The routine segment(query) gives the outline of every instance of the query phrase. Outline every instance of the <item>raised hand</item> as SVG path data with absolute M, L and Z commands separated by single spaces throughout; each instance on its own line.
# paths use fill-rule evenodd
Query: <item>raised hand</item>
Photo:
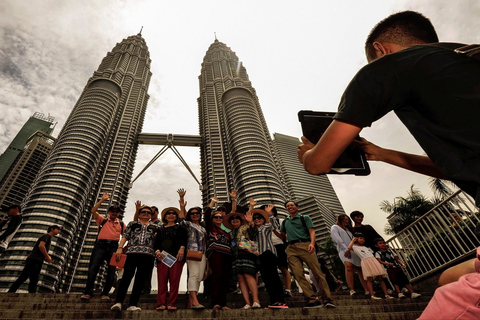
M 237 195 L 237 193 L 236 189 L 232 189 L 229 194 L 230 198 L 233 200 L 235 200 Z
M 272 213 L 272 209 L 273 211 L 274 206 L 273 204 L 269 204 L 264 210 L 266 211 L 268 215 L 271 215 Z
M 137 211 L 140 210 L 143 206 L 140 200 L 138 200 L 135 202 L 135 206 Z
M 179 195 L 180 199 L 181 199 L 185 196 L 186 192 L 186 190 L 182 188 L 179 188 L 177 191 L 177 192 Z
M 245 215 L 246 220 L 250 225 L 253 224 L 253 213 L 250 211 L 248 211 Z
M 108 192 L 104 192 L 101 199 L 103 200 L 101 201 L 104 201 L 110 198 L 110 196 Z

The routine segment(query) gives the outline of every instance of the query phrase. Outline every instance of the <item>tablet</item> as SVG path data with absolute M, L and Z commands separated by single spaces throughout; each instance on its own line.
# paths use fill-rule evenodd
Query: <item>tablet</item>
M 340 156 L 334 164 L 331 170 L 328 174 L 343 174 L 366 175 L 370 175 L 370 169 L 364 153 L 360 148 L 352 144 L 340 155 Z M 303 110 L 298 113 L 299 120 L 301 123 L 303 134 L 308 140 L 315 144 L 319 141 L 320 138 L 333 120 L 334 112 L 325 112 L 317 111 Z M 360 140 L 360 136 L 357 136 L 356 140 Z

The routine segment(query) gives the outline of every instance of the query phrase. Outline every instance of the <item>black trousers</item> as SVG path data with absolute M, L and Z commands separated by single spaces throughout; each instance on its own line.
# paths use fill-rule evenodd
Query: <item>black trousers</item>
M 127 291 L 134 276 L 135 278 L 134 283 L 130 297 L 129 306 L 136 306 L 140 297 L 144 284 L 148 277 L 152 275 L 152 269 L 154 266 L 154 256 L 146 254 L 134 253 L 128 253 L 124 268 L 124 273 L 117 293 L 115 302 L 118 303 L 118 302 L 122 303 L 127 293 Z
M 43 261 L 27 258 L 26 260 L 26 264 L 22 272 L 17 280 L 13 283 L 8 292 L 16 292 L 22 283 L 23 284 L 29 277 L 29 293 L 36 293 L 37 284 L 39 279 L 39 277 L 43 263 Z
M 282 280 L 280 278 L 277 269 L 277 256 L 270 251 L 266 251 L 259 256 L 260 263 L 258 266 L 261 275 L 270 298 L 270 301 L 272 304 L 276 302 L 284 302 L 284 296 Z

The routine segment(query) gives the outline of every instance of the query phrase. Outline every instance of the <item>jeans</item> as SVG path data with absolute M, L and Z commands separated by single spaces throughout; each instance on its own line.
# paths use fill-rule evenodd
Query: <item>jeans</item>
M 8 292 L 16 292 L 22 283 L 26 281 L 28 277 L 30 279 L 28 289 L 30 293 L 36 293 L 36 289 L 43 262 L 39 260 L 27 258 L 26 260 L 26 264 L 22 272 L 17 280 L 13 283 Z
M 106 260 L 108 265 L 107 270 L 106 281 L 101 295 L 108 295 L 112 287 L 115 277 L 116 266 L 110 266 L 109 263 L 112 256 L 116 251 L 118 247 L 118 242 L 113 241 L 101 240 L 97 240 L 91 255 L 90 260 L 87 282 L 86 287 L 84 293 L 93 296 L 93 291 L 96 277 L 100 268 Z

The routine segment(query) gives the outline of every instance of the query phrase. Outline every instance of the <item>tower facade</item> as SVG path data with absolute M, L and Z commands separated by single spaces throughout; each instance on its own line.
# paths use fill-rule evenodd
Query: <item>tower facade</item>
M 41 274 L 38 291 L 43 292 L 59 291 L 64 292 L 75 292 L 82 291 L 86 282 L 89 259 L 97 233 L 97 226 L 91 218 L 90 210 L 103 192 L 109 192 L 112 197 L 100 208 L 99 213 L 105 213 L 109 205 L 117 203 L 123 210 L 127 200 L 128 190 L 138 146 L 136 138 L 141 131 L 149 97 L 147 92 L 151 76 L 149 50 L 140 33 L 126 38 L 109 52 L 87 83 L 57 139 L 52 150 L 36 178 L 23 206 L 23 222 L 9 248 L 0 261 L 0 287 L 6 287 L 17 278 L 25 260 L 38 237 L 46 233 L 48 225 L 59 224 L 65 228 L 60 235 L 53 239 L 50 251 L 53 260 L 52 264 L 44 264 Z
M 35 112 L 28 120 L 23 126 L 12 141 L 4 152 L 4 153 L 0 155 L 0 180 L 1 182 L 5 175 L 12 165 L 19 154 L 19 153 L 23 151 L 28 139 L 38 130 L 46 133 L 51 134 L 55 126 L 54 122 L 54 118 L 50 116 L 45 116 L 43 113 Z
M 288 195 L 277 160 L 269 132 L 255 91 L 248 77 L 246 70 L 234 52 L 223 43 L 215 40 L 206 53 L 202 64 L 201 73 L 199 77 L 200 93 L 198 100 L 200 133 L 202 140 L 201 152 L 202 196 L 203 203 L 207 204 L 212 197 L 217 197 L 221 203 L 229 201 L 228 194 L 231 189 L 236 188 L 239 205 L 248 205 L 249 198 L 253 198 L 259 203 L 275 203 L 280 209 Z
M 326 174 L 317 176 L 309 174 L 298 160 L 297 153 L 297 147 L 302 142 L 297 138 L 277 133 L 274 133 L 274 139 L 273 141 L 283 175 L 292 200 L 296 202 L 300 207 L 300 213 L 311 217 L 315 227 L 317 241 L 321 242 L 330 236 L 330 228 L 336 221 L 336 217 L 340 214 L 345 213 L 343 208 Z
M 21 204 L 26 196 L 29 189 L 52 148 L 55 138 L 41 131 L 36 131 L 28 140 L 22 152 L 20 152 L 16 159 L 4 177 L 0 186 L 0 203 L 3 212 L 10 206 L 16 204 Z

